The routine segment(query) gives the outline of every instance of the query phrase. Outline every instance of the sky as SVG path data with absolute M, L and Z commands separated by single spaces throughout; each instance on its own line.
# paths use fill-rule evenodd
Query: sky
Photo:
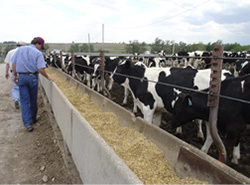
M 212 43 L 221 40 L 223 44 L 230 43 L 238 43 L 242 45 L 250 45 L 250 0 L 244 0 L 162 0 L 63 0 L 0 0 L 0 42 L 9 41 L 17 41 L 21 40 L 29 44 L 33 38 L 38 36 L 44 38 L 45 42 L 50 43 L 94 43 L 99 42 L 118 43 L 134 41 L 152 43 L 158 38 L 164 41 L 171 41 L 176 43 L 183 42 L 189 44 L 202 42 L 203 44 Z

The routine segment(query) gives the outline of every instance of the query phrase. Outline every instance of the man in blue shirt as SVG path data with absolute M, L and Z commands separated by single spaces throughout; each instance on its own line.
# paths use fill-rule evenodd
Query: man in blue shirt
M 53 81 L 53 79 L 46 74 L 45 67 L 46 67 L 44 57 L 41 51 L 44 47 L 44 39 L 40 37 L 35 37 L 31 42 L 30 46 L 24 46 L 19 48 L 14 54 L 12 58 L 12 68 L 14 76 L 14 83 L 19 84 L 20 95 L 20 99 L 22 116 L 22 120 L 24 125 L 29 132 L 33 131 L 33 127 L 32 124 L 36 123 L 37 109 L 37 104 L 38 82 L 38 74 L 41 74 L 49 80 Z

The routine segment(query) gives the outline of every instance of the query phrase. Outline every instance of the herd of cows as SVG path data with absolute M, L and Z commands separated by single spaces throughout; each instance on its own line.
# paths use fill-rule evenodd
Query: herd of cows
M 104 89 L 112 90 L 112 83 L 118 83 L 124 87 L 124 99 L 123 104 L 126 104 L 129 91 L 134 99 L 134 104 L 133 113 L 137 112 L 137 108 L 139 108 L 145 120 L 158 126 L 160 126 L 163 111 L 171 113 L 172 125 L 177 128 L 177 131 L 181 131 L 181 126 L 186 123 L 191 121 L 197 119 L 199 123 L 199 136 L 204 137 L 201 127 L 202 120 L 209 121 L 209 108 L 207 105 L 211 71 L 210 67 L 212 56 L 211 52 L 205 52 L 197 51 L 195 52 L 180 52 L 172 56 L 165 55 L 162 51 L 156 56 L 150 56 L 135 54 L 128 57 L 121 56 L 115 57 L 104 56 L 104 69 L 100 71 L 100 63 L 101 59 L 99 56 L 81 55 L 74 55 L 72 61 L 72 55 L 51 53 L 45 56 L 47 65 L 58 68 L 81 81 L 91 88 L 100 92 Z M 250 64 L 248 60 L 248 55 L 244 52 L 236 53 L 228 52 L 224 52 L 223 64 L 223 68 L 221 76 L 221 96 L 219 104 L 217 127 L 219 131 L 225 133 L 224 144 L 227 151 L 228 157 L 233 163 L 238 164 L 240 157 L 240 136 L 250 122 L 250 74 Z M 213 141 L 208 128 L 208 124 L 206 121 L 207 133 L 206 140 L 201 150 L 207 153 Z M 101 83 L 101 71 L 104 75 L 104 84 Z

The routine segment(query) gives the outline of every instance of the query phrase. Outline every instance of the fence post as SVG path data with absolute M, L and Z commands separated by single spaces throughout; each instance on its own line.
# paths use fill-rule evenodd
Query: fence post
M 56 59 L 56 52 L 54 51 L 53 56 L 54 62 L 54 64 L 57 68 Z
M 213 54 L 212 52 L 213 57 L 211 63 L 211 65 L 210 86 L 209 91 L 210 93 L 208 97 L 208 106 L 210 107 L 209 122 L 209 129 L 211 136 L 217 147 L 219 151 L 219 160 L 224 163 L 227 159 L 227 155 L 225 147 L 221 139 L 218 134 L 217 127 L 218 110 L 219 104 L 219 96 L 216 96 L 220 94 L 221 77 L 222 65 L 222 59 L 218 59 L 218 57 L 221 58 L 223 57 L 223 53 L 224 47 L 222 46 L 216 45 L 214 46 L 213 47 Z
M 72 51 L 71 54 L 72 68 L 72 77 L 75 78 L 75 64 L 74 51 Z

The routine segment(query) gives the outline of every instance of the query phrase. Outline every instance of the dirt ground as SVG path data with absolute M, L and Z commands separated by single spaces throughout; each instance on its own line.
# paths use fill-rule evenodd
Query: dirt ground
M 57 126 L 46 99 L 44 99 L 42 89 L 39 88 L 38 99 L 38 111 L 37 122 L 34 126 L 34 132 L 27 132 L 23 125 L 21 118 L 21 110 L 16 110 L 11 98 L 11 91 L 12 85 L 10 79 L 6 80 L 5 77 L 5 64 L 0 64 L 0 82 L 1 86 L 0 91 L 0 156 L 0 184 L 42 184 L 46 183 L 51 184 L 82 184 L 81 180 L 69 153 L 65 150 L 61 134 Z

